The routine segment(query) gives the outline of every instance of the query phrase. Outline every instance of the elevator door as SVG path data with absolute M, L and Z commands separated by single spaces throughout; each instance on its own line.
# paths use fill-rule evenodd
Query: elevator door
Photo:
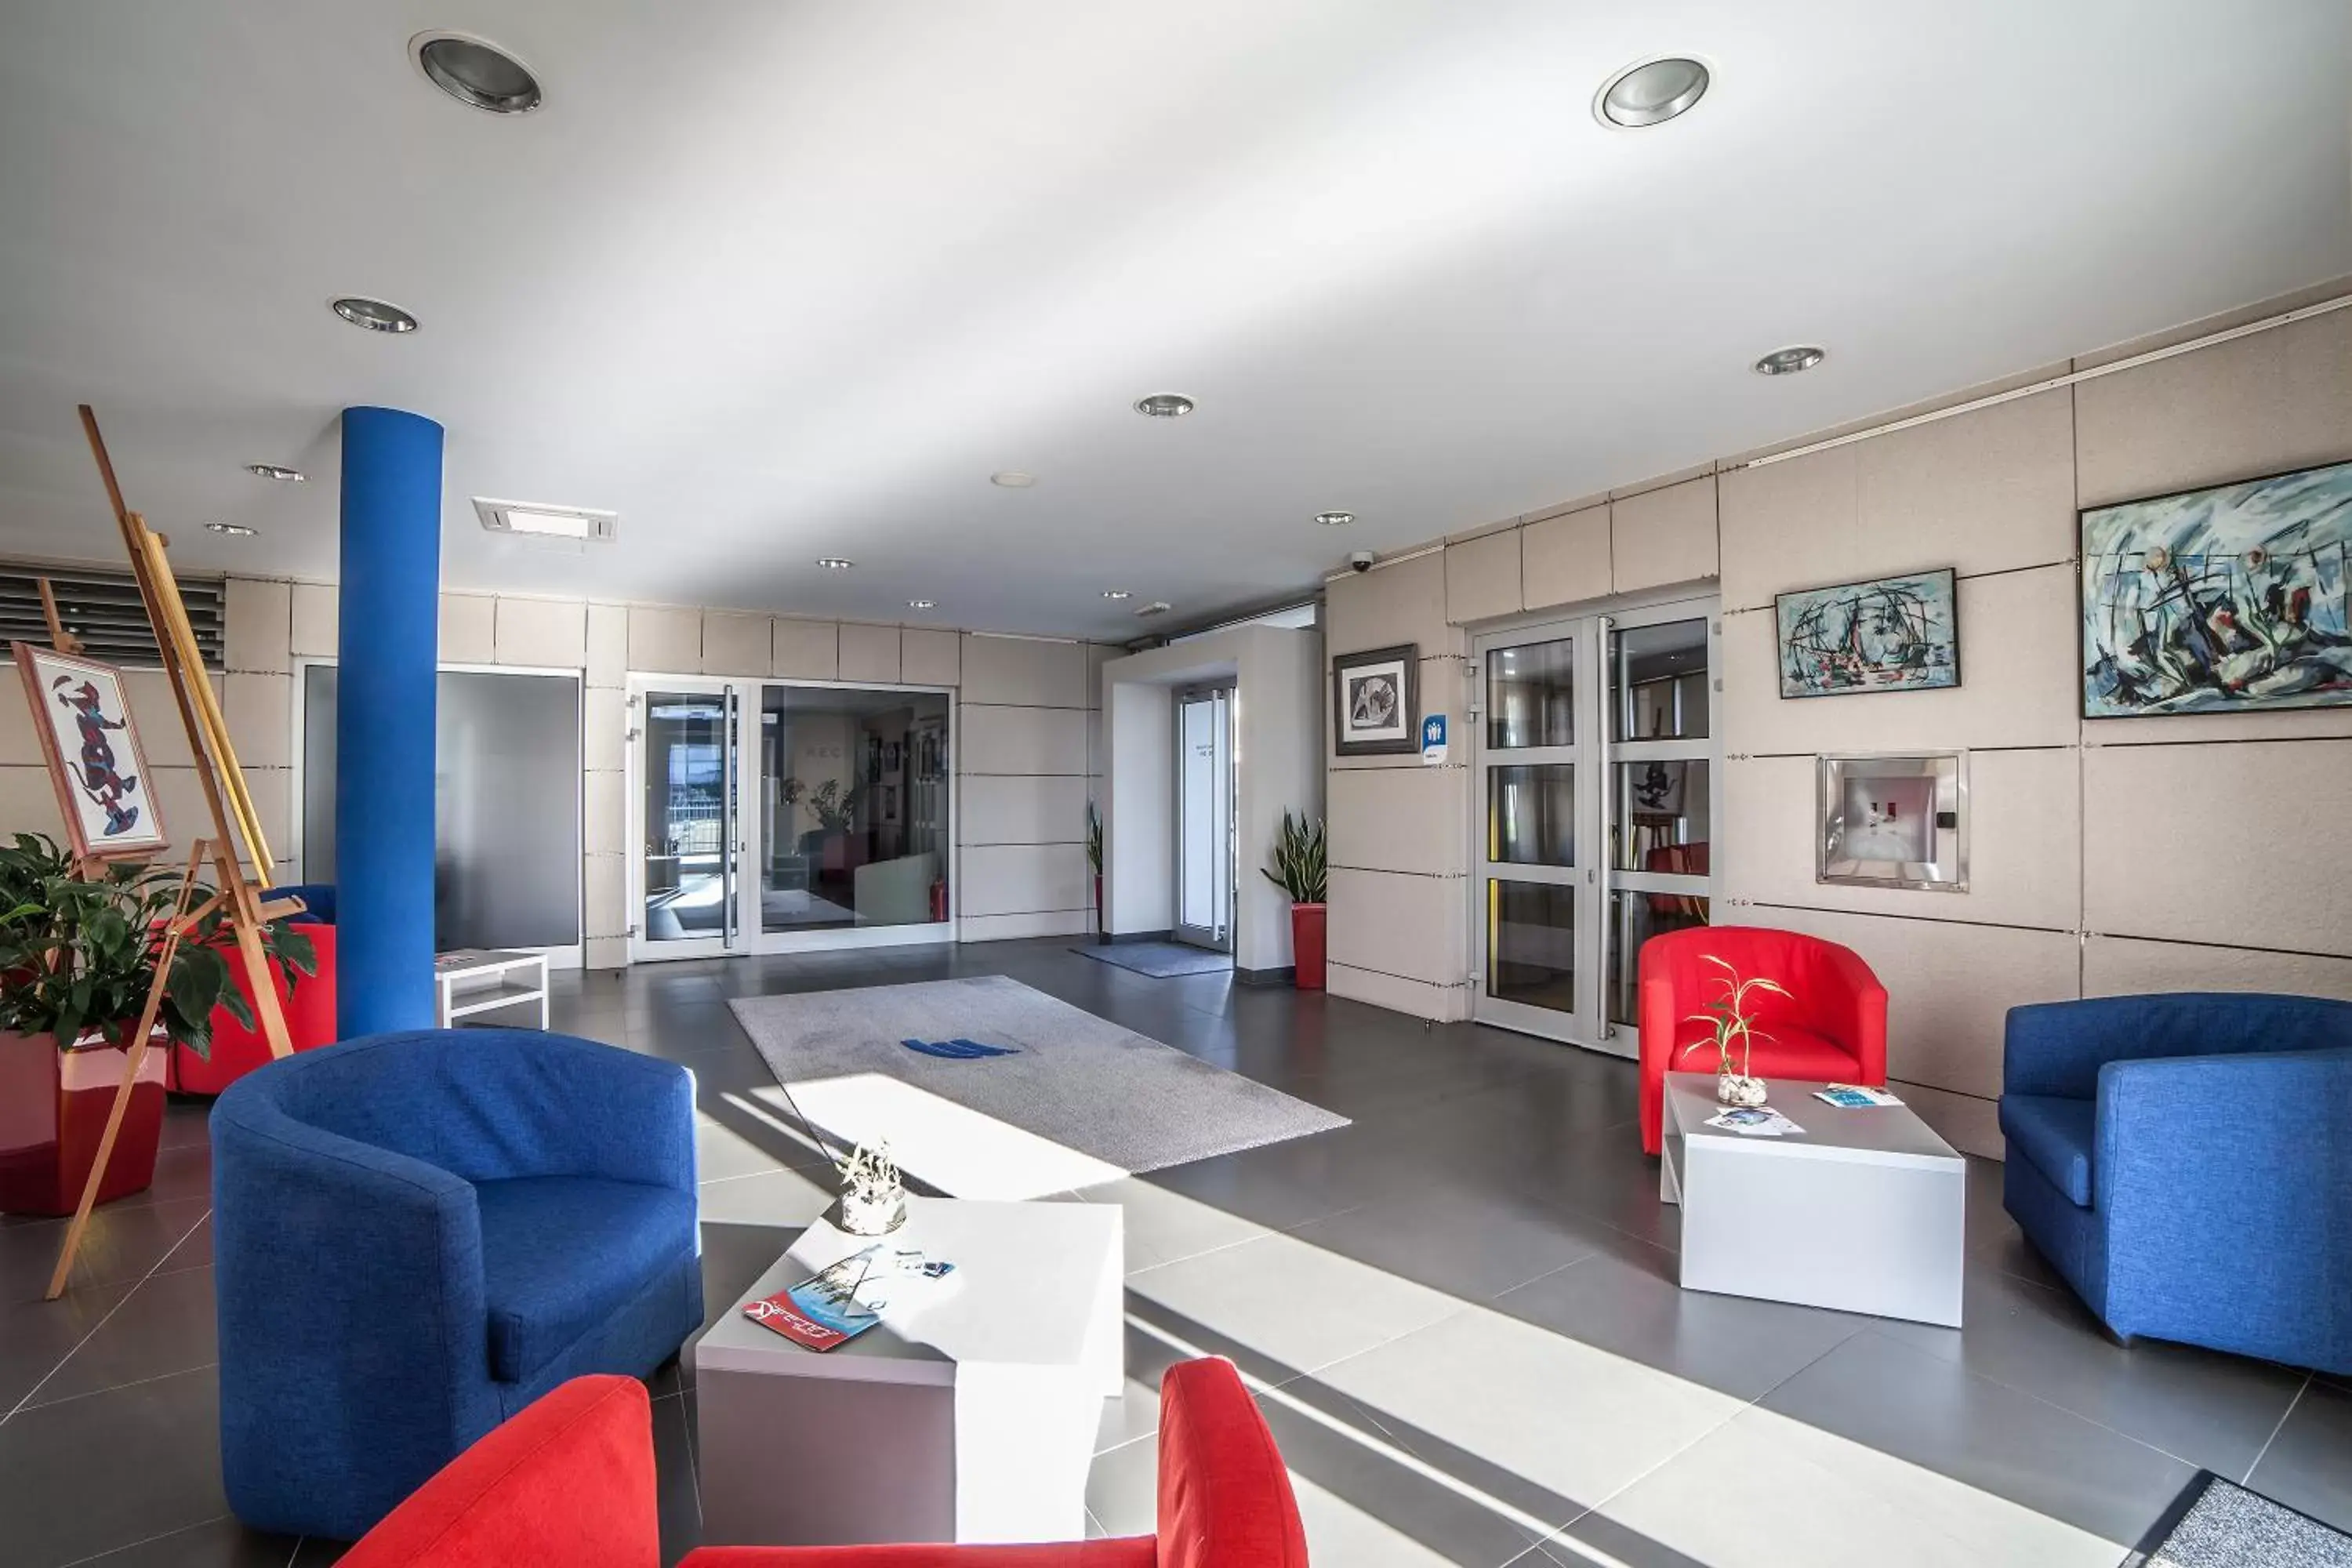
M 1234 782 L 1231 741 L 1232 689 L 1223 688 L 1180 692 L 1176 702 L 1176 892 L 1172 934 L 1179 941 L 1221 952 L 1232 952 L 1234 860 Z

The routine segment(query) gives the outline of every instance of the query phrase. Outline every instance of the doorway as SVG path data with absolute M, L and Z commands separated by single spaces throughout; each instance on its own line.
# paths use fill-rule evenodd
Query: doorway
M 1181 689 L 1175 697 L 1175 897 L 1171 935 L 1180 942 L 1228 954 L 1234 950 L 1235 773 L 1233 755 L 1233 687 Z
M 1483 688 L 1474 719 L 1475 837 L 1471 884 L 1475 1016 L 1479 1020 L 1629 1057 L 1638 1054 L 1638 951 L 1654 934 L 1709 923 L 1713 846 L 1720 836 L 1714 710 L 1717 606 L 1711 597 L 1537 623 L 1476 637 L 1473 655 Z

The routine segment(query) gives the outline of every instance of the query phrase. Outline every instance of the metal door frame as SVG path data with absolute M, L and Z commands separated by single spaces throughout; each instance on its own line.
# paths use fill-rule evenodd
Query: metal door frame
M 1171 937 L 1177 942 L 1230 954 L 1234 948 L 1234 910 L 1238 895 L 1236 840 L 1237 773 L 1234 756 L 1236 684 L 1231 681 L 1178 689 L 1171 702 L 1174 736 L 1171 750 L 1174 772 L 1171 816 L 1174 826 L 1171 888 Z M 1222 840 L 1223 853 L 1218 858 L 1223 874 L 1214 926 L 1206 928 L 1188 925 L 1183 919 L 1186 868 L 1185 753 L 1184 719 L 1188 705 L 1209 702 L 1215 716 L 1215 742 L 1223 786 L 1213 830 Z
M 743 747 L 740 681 L 717 677 L 643 675 L 628 675 L 625 723 L 625 855 L 628 939 L 631 963 L 734 955 L 748 950 L 742 945 L 741 869 L 743 851 L 740 782 Z M 646 931 L 647 772 L 646 751 L 650 741 L 647 698 L 653 692 L 719 698 L 722 712 L 722 763 L 720 848 L 722 923 L 719 936 L 655 940 Z

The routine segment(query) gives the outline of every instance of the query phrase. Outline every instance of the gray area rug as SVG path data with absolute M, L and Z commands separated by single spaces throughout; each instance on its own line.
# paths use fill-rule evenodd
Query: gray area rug
M 1141 942 L 1074 946 L 1069 950 L 1084 956 L 1156 979 L 1217 972 L 1231 972 L 1234 965 L 1231 956 L 1171 942 Z
M 954 1196 L 1035 1196 L 1346 1126 L 1347 1119 L 1202 1060 L 1000 975 L 732 1000 L 730 1006 L 802 1113 L 842 1142 L 885 1134 L 904 1169 Z
M 2352 1568 L 2352 1536 L 2208 1472 L 2190 1483 L 2168 1514 L 2172 1521 L 2159 1542 L 2129 1560 L 2132 1568 Z

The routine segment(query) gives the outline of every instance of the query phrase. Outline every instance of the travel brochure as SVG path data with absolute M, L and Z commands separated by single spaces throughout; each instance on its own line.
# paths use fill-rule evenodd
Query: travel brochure
M 953 1287 L 954 1264 L 926 1258 L 917 1249 L 887 1248 L 877 1242 L 832 1264 L 784 1291 L 746 1303 L 743 1315 L 799 1345 L 818 1352 L 830 1351 L 872 1328 L 896 1300 L 902 1313 L 925 1306 Z
M 1814 1091 L 1815 1098 L 1840 1109 L 1856 1109 L 1900 1107 L 1904 1101 L 1884 1089 L 1832 1082 L 1825 1089 Z
M 1706 1125 L 1747 1136 L 1764 1136 L 1776 1137 L 1792 1133 L 1801 1133 L 1803 1129 L 1778 1110 L 1767 1106 L 1749 1108 L 1728 1108 L 1707 1119 Z

